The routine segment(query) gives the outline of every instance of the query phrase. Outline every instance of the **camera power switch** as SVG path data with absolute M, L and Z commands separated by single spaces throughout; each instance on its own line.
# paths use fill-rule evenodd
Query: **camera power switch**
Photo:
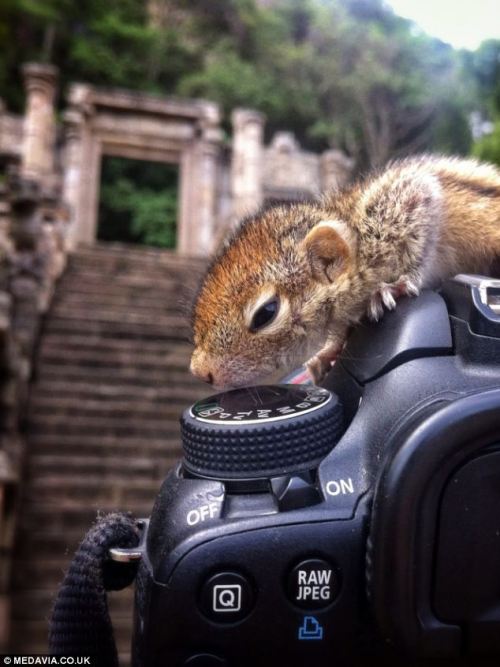
M 271 484 L 273 491 L 278 500 L 279 511 L 289 511 L 317 504 L 322 500 L 321 494 L 309 477 L 307 473 L 303 475 L 294 475 L 272 479 Z

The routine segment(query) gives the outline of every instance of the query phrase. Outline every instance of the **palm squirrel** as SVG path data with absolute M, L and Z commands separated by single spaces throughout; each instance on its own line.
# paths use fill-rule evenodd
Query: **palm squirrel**
M 401 295 L 417 295 L 422 287 L 436 287 L 444 279 L 460 272 L 487 273 L 500 252 L 500 170 L 470 159 L 423 156 L 391 163 L 385 170 L 339 192 L 328 194 L 316 202 L 273 206 L 242 222 L 226 241 L 212 262 L 200 286 L 193 310 L 194 349 L 190 369 L 195 375 L 219 388 L 236 387 L 256 382 L 278 369 L 289 370 L 309 359 L 307 366 L 315 382 L 322 380 L 343 347 L 349 329 L 366 314 L 375 321 L 382 315 L 384 306 L 392 310 Z

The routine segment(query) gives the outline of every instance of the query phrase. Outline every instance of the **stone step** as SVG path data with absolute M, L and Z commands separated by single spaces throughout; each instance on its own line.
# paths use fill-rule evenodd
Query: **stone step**
M 193 268 L 185 265 L 162 265 L 141 262 L 137 263 L 129 262 L 119 265 L 112 261 L 102 261 L 98 264 L 71 259 L 68 265 L 67 274 L 69 279 L 79 276 L 87 278 L 90 282 L 101 276 L 105 276 L 110 283 L 146 285 L 148 278 L 152 287 L 157 287 L 158 283 L 165 284 L 167 290 L 174 282 L 199 281 L 205 271 L 197 267 Z
M 30 451 L 34 454 L 44 453 L 48 455 L 66 454 L 70 455 L 77 453 L 83 456 L 102 456 L 106 453 L 111 456 L 122 457 L 132 457 L 139 451 L 142 456 L 160 461 L 173 459 L 178 460 L 182 456 L 180 432 L 173 437 L 156 439 L 150 438 L 97 433 L 88 433 L 66 434 L 61 433 L 45 434 L 34 432 L 29 437 Z
M 43 336 L 38 349 L 39 354 L 43 354 L 45 349 L 55 349 L 63 353 L 68 350 L 94 351 L 100 353 L 118 354 L 122 352 L 132 352 L 139 354 L 143 352 L 147 354 L 168 354 L 172 356 L 174 363 L 178 356 L 188 358 L 193 346 L 183 341 L 173 341 L 166 344 L 161 340 L 148 340 L 103 338 L 96 334 L 92 335 L 80 335 L 76 333 L 71 336 L 64 336 L 52 333 L 44 332 Z
M 159 252 L 145 252 L 139 249 L 127 248 L 120 249 L 100 246 L 90 249 L 78 248 L 76 252 L 69 256 L 69 262 L 71 267 L 95 267 L 98 271 L 106 267 L 106 270 L 124 270 L 145 267 L 149 269 L 160 269 L 164 268 L 189 269 L 193 270 L 203 268 L 207 263 L 206 259 L 183 256 L 173 252 L 159 250 Z
M 52 314 L 51 321 L 56 320 L 74 320 L 78 321 L 110 323 L 111 324 L 117 323 L 124 327 L 128 325 L 135 327 L 138 325 L 150 326 L 161 331 L 165 330 L 181 328 L 187 328 L 187 323 L 183 316 L 176 314 L 172 314 L 168 315 L 156 313 L 140 313 L 125 309 L 116 310 L 110 309 L 100 309 L 73 308 L 69 309 L 65 309 L 61 312 L 56 309 Z
M 166 302 L 168 298 L 173 306 L 180 306 L 189 310 L 197 291 L 199 280 L 194 280 L 190 277 L 181 277 L 174 285 L 157 280 L 153 282 L 150 278 L 135 279 L 131 282 L 119 281 L 111 281 L 105 276 L 85 276 L 76 275 L 65 277 L 65 282 L 57 292 L 54 303 L 73 297 L 85 300 L 85 296 L 89 297 L 88 302 L 92 303 L 102 297 L 106 299 L 124 301 L 146 301 L 155 305 L 162 302 Z
M 190 335 L 190 328 L 183 318 L 179 317 L 168 318 L 169 322 L 153 320 L 149 322 L 143 321 L 124 321 L 119 318 L 111 319 L 97 319 L 88 317 L 83 313 L 78 317 L 52 317 L 45 323 L 45 332 L 69 335 L 75 333 L 79 335 L 84 331 L 90 334 L 98 334 L 105 337 L 134 338 L 161 340 L 167 341 L 172 340 L 176 341 L 180 340 L 187 341 Z
M 151 438 L 155 439 L 175 437 L 179 432 L 179 426 L 176 419 L 172 420 L 158 418 L 154 420 L 134 420 L 127 423 L 123 418 L 117 417 L 83 416 L 79 415 L 75 416 L 57 415 L 44 414 L 30 416 L 28 423 L 28 433 L 47 434 L 75 434 L 85 433 L 99 435 L 115 435 L 140 437 L 144 439 Z
M 128 317 L 132 312 L 137 321 L 148 321 L 153 318 L 175 318 L 180 317 L 186 319 L 186 314 L 182 305 L 171 300 L 170 302 L 159 301 L 154 304 L 136 304 L 128 300 L 118 304 L 111 298 L 100 298 L 93 301 L 88 300 L 65 298 L 52 305 L 51 314 L 57 317 L 81 318 L 81 313 L 86 312 L 90 318 L 102 319 L 112 317 Z
M 103 407 L 120 409 L 122 403 L 128 409 L 133 410 L 143 405 L 158 412 L 164 407 L 170 405 L 178 406 L 181 410 L 196 399 L 207 395 L 207 387 L 190 385 L 182 387 L 160 386 L 142 386 L 130 387 L 119 385 L 101 385 L 93 386 L 90 382 L 74 383 L 69 389 L 66 382 L 54 380 L 44 382 L 40 381 L 36 386 L 42 391 L 34 392 L 31 399 L 31 404 L 35 406 L 48 405 L 55 403 L 72 406 L 85 405 L 87 401 L 94 399 Z
M 72 309 L 85 308 L 92 309 L 97 308 L 132 309 L 137 312 L 146 311 L 144 312 L 174 313 L 178 311 L 182 313 L 186 306 L 185 302 L 179 298 L 179 286 L 172 287 L 172 291 L 158 290 L 157 295 L 151 294 L 144 295 L 140 294 L 124 294 L 122 289 L 115 292 L 88 292 L 87 285 L 83 284 L 81 292 L 67 289 L 53 302 L 51 312 L 57 312 L 62 309 Z
M 98 276 L 105 276 L 111 281 L 117 281 L 132 282 L 137 281 L 145 284 L 145 280 L 149 277 L 161 281 L 165 281 L 168 285 L 177 281 L 182 277 L 189 277 L 198 279 L 205 271 L 204 266 L 191 266 L 184 263 L 173 264 L 169 263 L 156 263 L 147 261 L 127 261 L 119 263 L 114 259 L 101 259 L 97 261 L 83 260 L 79 257 L 71 257 L 68 263 L 67 274 L 70 278 L 80 274 L 89 278 Z M 155 282 L 151 279 L 150 284 L 154 286 Z
M 147 401 L 160 407 L 166 401 L 174 402 L 182 408 L 189 406 L 194 401 L 211 393 L 208 385 L 204 386 L 200 384 L 190 383 L 189 378 L 183 386 L 167 384 L 163 385 L 156 384 L 150 385 L 118 384 L 92 384 L 90 380 L 74 381 L 69 387 L 67 381 L 55 377 L 45 381 L 40 377 L 36 384 L 36 392 L 32 393 L 32 401 L 53 397 L 70 398 L 84 400 L 88 398 L 97 398 L 101 401 L 111 403 L 126 401 L 139 402 Z
M 62 581 L 67 570 L 71 558 L 70 554 L 62 554 L 55 559 L 52 555 L 43 559 L 26 558 L 24 559 L 16 559 L 16 563 L 12 573 L 12 583 L 15 588 L 25 588 L 27 580 L 33 582 L 33 588 L 37 588 L 37 585 L 50 590 L 56 590 Z M 24 524 L 20 528 L 24 530 Z
M 69 258 L 68 266 L 71 271 L 105 273 L 109 275 L 128 273 L 141 273 L 152 272 L 170 274 L 174 277 L 179 273 L 199 272 L 203 271 L 208 262 L 204 261 L 192 261 L 174 254 L 154 256 L 140 253 L 126 253 L 122 255 L 118 254 L 97 252 L 88 254 L 78 251 Z
M 18 593 L 13 596 L 12 604 L 14 613 L 20 618 L 26 621 L 35 621 L 41 619 L 49 619 L 53 605 L 57 590 L 49 590 L 40 589 L 29 592 L 30 594 Z M 133 601 L 134 589 L 132 586 L 120 591 L 112 591 L 108 595 L 109 608 L 113 621 L 120 619 L 130 618 L 133 610 Z
M 78 251 L 70 258 L 69 267 L 57 285 L 56 294 L 42 328 L 26 421 L 27 459 L 12 586 L 14 594 L 12 646 L 23 652 L 46 651 L 47 622 L 54 597 L 72 555 L 99 512 L 130 511 L 137 517 L 148 517 L 166 474 L 181 458 L 179 415 L 195 400 L 211 393 L 210 387 L 190 376 L 188 368 L 192 347 L 186 342 L 190 333 L 189 310 L 205 262 L 181 258 L 173 253 L 115 244 L 102 244 Z M 129 649 L 133 603 L 131 590 L 111 595 L 111 608 L 123 667 L 130 662 Z
M 63 508 L 78 507 L 83 504 L 96 511 L 104 507 L 113 507 L 118 511 L 134 511 L 134 507 L 143 506 L 148 503 L 152 505 L 167 471 L 168 465 L 162 470 L 158 470 L 156 479 L 145 480 L 132 478 L 125 479 L 115 475 L 95 475 L 89 479 L 77 474 L 67 474 L 59 475 L 55 473 L 39 478 L 31 478 L 29 487 L 25 493 L 26 503 L 36 502 L 43 498 L 44 502 L 57 503 L 61 512 Z M 50 554 L 51 546 L 47 541 L 46 552 Z M 41 543 L 46 538 L 42 532 Z
M 110 276 L 119 276 L 129 274 L 137 275 L 150 273 L 168 275 L 173 279 L 180 274 L 197 274 L 203 272 L 209 262 L 193 262 L 175 255 L 163 255 L 156 259 L 144 255 L 132 254 L 122 256 L 98 253 L 92 256 L 81 252 L 77 252 L 69 257 L 67 268 L 68 272 L 75 272 L 101 274 L 105 273 Z
M 78 295 L 82 297 L 87 293 L 92 298 L 96 298 L 99 294 L 113 296 L 119 299 L 126 297 L 142 297 L 147 300 L 152 300 L 159 297 L 163 294 L 171 297 L 174 303 L 177 297 L 189 295 L 199 284 L 202 278 L 198 272 L 173 270 L 160 272 L 147 269 L 139 271 L 129 270 L 122 273 L 114 273 L 107 271 L 100 272 L 86 269 L 76 270 L 69 268 L 65 273 L 64 281 L 56 293 L 56 299 L 63 298 L 67 295 Z
M 186 371 L 168 368 L 161 369 L 149 368 L 138 368 L 122 366 L 115 368 L 112 373 L 105 367 L 81 366 L 67 363 L 62 365 L 42 362 L 36 366 L 36 379 L 40 378 L 40 383 L 46 383 L 50 381 L 85 382 L 91 381 L 99 385 L 113 386 L 120 385 L 132 385 L 161 388 L 179 386 L 200 388 L 200 382 Z M 206 385 L 205 390 L 210 386 Z
M 16 627 L 12 637 L 12 644 L 13 652 L 25 652 L 26 644 L 26 638 L 29 637 L 30 643 L 30 652 L 36 654 L 47 654 L 48 650 L 48 620 L 32 620 L 20 622 Z M 117 618 L 112 617 L 112 622 L 115 639 L 118 645 L 124 649 L 130 644 L 132 635 L 132 614 L 129 616 L 121 616 Z M 125 667 L 127 657 L 130 661 L 130 657 L 125 654 L 120 654 L 120 667 Z M 133 599 L 130 604 L 133 605 Z
M 112 476 L 122 476 L 124 480 L 132 477 L 137 480 L 152 480 L 156 481 L 163 470 L 163 476 L 174 465 L 177 457 L 164 457 L 160 462 L 151 458 L 147 459 L 143 456 L 131 456 L 125 460 L 112 455 L 93 456 L 72 454 L 73 455 L 55 454 L 35 454 L 29 458 L 28 474 L 31 478 L 40 477 L 54 473 L 60 475 L 77 473 L 83 475 L 89 475 L 106 478 Z
M 126 421 L 151 421 L 163 425 L 167 421 L 179 419 L 184 407 L 187 407 L 183 399 L 160 400 L 154 403 L 150 401 L 142 401 L 135 399 L 109 402 L 98 399 L 69 396 L 62 397 L 58 396 L 44 396 L 39 394 L 32 397 L 30 403 L 30 413 L 32 418 L 39 419 L 44 415 L 59 416 L 66 419 L 85 418 L 93 419 L 95 416 L 99 419 L 104 418 L 112 420 L 119 419 Z
M 143 368 L 156 368 L 161 367 L 174 368 L 186 371 L 189 366 L 191 348 L 173 354 L 169 349 L 169 345 L 164 345 L 164 353 L 156 352 L 141 351 L 136 348 L 129 350 L 125 348 L 117 350 L 83 349 L 79 348 L 71 349 L 67 347 L 62 349 L 45 343 L 39 352 L 39 361 L 55 365 L 63 365 L 69 362 L 75 364 L 86 366 L 112 367 L 133 366 Z
M 101 264 L 106 261 L 153 263 L 176 266 L 187 266 L 194 267 L 206 265 L 206 259 L 193 256 L 180 255 L 173 251 L 158 248 L 141 246 L 132 244 L 112 243 L 100 243 L 88 246 L 80 246 L 76 252 L 71 256 L 71 260 L 76 262 L 81 261 L 95 262 Z
M 85 505 L 74 507 L 65 507 L 59 510 L 55 504 L 43 501 L 35 503 L 26 504 L 20 525 L 23 532 L 31 533 L 42 530 L 50 533 L 64 535 L 71 531 L 80 535 L 80 540 L 93 525 L 98 517 L 121 509 L 112 505 L 100 507 L 98 511 Z M 58 551 L 43 559 L 36 560 L 37 573 L 42 574 L 51 573 L 52 578 L 58 576 L 68 557 L 62 552 Z M 154 498 L 151 498 L 148 502 L 136 505 L 133 510 L 133 516 L 137 518 L 146 518 L 150 516 L 152 510 Z M 21 562 L 16 562 L 16 571 L 21 569 Z M 23 561 L 29 566 L 30 561 Z
M 70 561 L 72 556 L 75 553 L 89 527 L 87 526 L 75 526 L 70 530 L 66 530 L 63 534 L 59 531 L 53 532 L 45 526 L 39 526 L 37 530 L 31 530 L 25 533 L 18 544 L 18 551 L 20 559 L 25 559 L 29 553 L 36 554 L 36 558 L 42 561 L 46 558 L 52 558 L 54 554 L 67 555 Z M 46 588 L 45 583 L 41 588 Z

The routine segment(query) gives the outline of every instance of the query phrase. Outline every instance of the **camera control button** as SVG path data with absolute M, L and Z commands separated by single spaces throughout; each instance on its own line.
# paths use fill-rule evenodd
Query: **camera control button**
M 252 585 L 243 575 L 235 572 L 220 572 L 210 577 L 202 586 L 199 602 L 202 613 L 211 620 L 222 623 L 231 623 L 239 621 L 246 617 L 253 608 L 255 596 Z
M 334 601 L 339 591 L 339 578 L 335 568 L 326 559 L 312 558 L 303 561 L 296 565 L 289 573 L 287 583 L 287 596 L 291 603 L 303 609 L 315 610 L 327 607 Z

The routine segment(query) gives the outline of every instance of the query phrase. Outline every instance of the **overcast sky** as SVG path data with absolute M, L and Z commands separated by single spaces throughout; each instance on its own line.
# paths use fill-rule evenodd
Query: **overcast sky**
M 387 0 L 397 14 L 411 19 L 417 23 L 428 33 L 458 48 L 476 49 L 484 39 L 493 38 L 500 38 L 500 0 Z

